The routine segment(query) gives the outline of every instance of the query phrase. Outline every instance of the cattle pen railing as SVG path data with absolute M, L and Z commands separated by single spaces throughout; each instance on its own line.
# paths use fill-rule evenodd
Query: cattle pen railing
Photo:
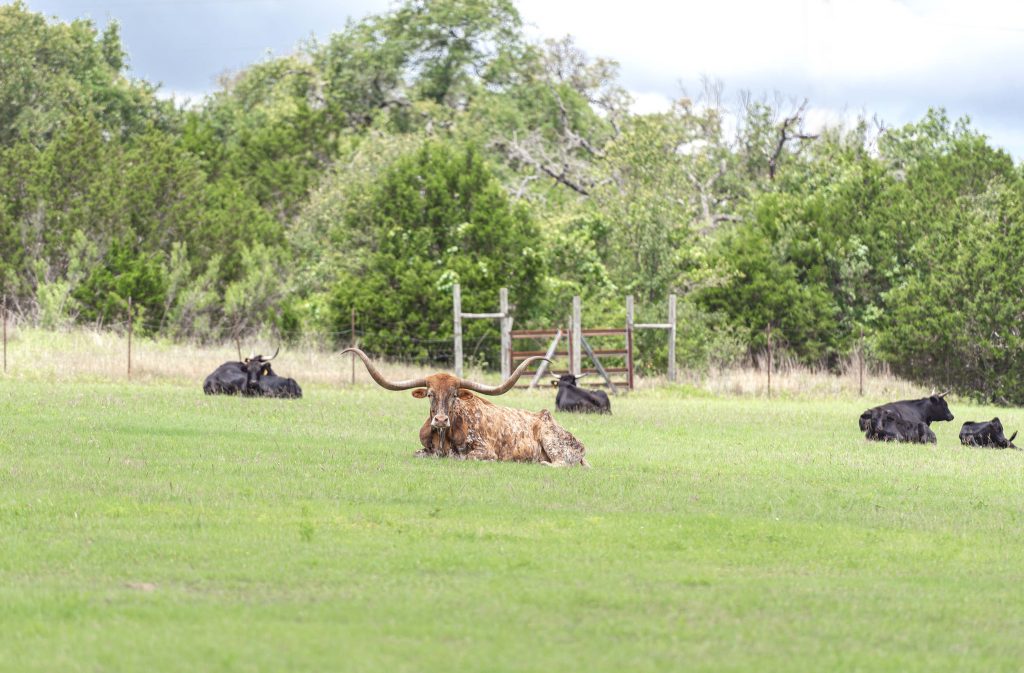
M 635 323 L 635 303 L 633 295 L 627 295 L 625 303 L 625 326 L 621 328 L 582 328 L 582 301 L 579 295 L 573 297 L 568 330 L 562 327 L 516 330 L 512 330 L 514 306 L 509 303 L 508 288 L 500 288 L 498 312 L 463 312 L 461 286 L 457 282 L 453 287 L 453 345 L 456 376 L 463 376 L 463 320 L 470 319 L 498 320 L 501 338 L 500 364 L 502 377 L 507 378 L 518 363 L 532 356 L 568 359 L 567 371 L 577 376 L 597 373 L 614 394 L 621 387 L 633 391 L 635 382 L 634 331 L 646 329 L 666 330 L 668 334 L 668 353 L 667 378 L 671 383 L 677 380 L 676 358 L 677 296 L 671 293 L 668 298 L 668 320 L 663 323 Z M 527 388 L 536 388 L 548 368 L 546 361 L 527 371 L 533 376 Z M 594 348 L 587 337 L 604 340 L 613 336 L 617 341 L 615 347 Z M 534 349 L 515 350 L 512 343 L 524 340 L 533 341 Z M 583 354 L 590 359 L 590 367 L 583 368 Z M 606 365 L 602 358 L 617 360 L 615 365 Z M 559 349 L 563 337 L 568 341 L 566 349 Z M 596 380 L 591 380 L 590 385 L 602 385 Z M 624 376 L 618 380 L 611 378 L 615 374 Z
M 584 374 L 598 374 L 613 392 L 617 392 L 620 386 L 633 391 L 634 381 L 631 334 L 624 328 L 566 330 L 562 328 L 548 329 L 520 330 L 511 332 L 512 343 L 523 340 L 542 341 L 551 340 L 546 350 L 510 350 L 510 368 L 530 357 L 541 355 L 553 361 L 559 358 L 567 358 L 570 363 L 580 362 L 576 365 L 571 364 L 563 369 L 577 376 Z M 621 348 L 592 348 L 587 338 L 621 337 L 625 345 Z M 548 363 L 543 361 L 530 372 L 533 376 L 530 383 L 519 387 L 532 389 L 537 387 L 549 369 Z M 625 363 L 618 366 L 605 366 L 600 358 L 620 358 Z M 592 366 L 583 368 L 581 359 L 575 356 L 583 351 L 591 360 Z M 557 349 L 567 334 L 577 334 L 578 346 L 575 338 L 566 338 L 567 348 L 563 350 Z M 611 379 L 613 374 L 623 374 L 625 379 L 617 380 Z M 592 381 L 591 385 L 600 384 Z

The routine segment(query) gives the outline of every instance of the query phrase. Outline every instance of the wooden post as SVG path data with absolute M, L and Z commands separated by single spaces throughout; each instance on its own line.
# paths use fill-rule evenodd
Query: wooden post
M 673 293 L 669 295 L 668 312 L 669 333 L 668 346 L 668 368 L 667 377 L 670 382 L 676 382 L 676 321 L 677 295 Z
M 3 373 L 7 374 L 7 295 L 3 295 Z
M 598 373 L 606 382 L 612 394 L 617 395 L 619 391 L 605 369 L 594 351 L 587 341 L 585 337 L 581 337 L 581 342 L 584 349 L 593 362 Z
M 860 339 L 858 351 L 859 369 L 859 395 L 863 398 L 864 392 L 864 340 L 863 329 L 861 326 L 860 333 Z
M 771 378 L 773 366 L 772 335 L 772 326 L 770 321 L 767 327 L 767 345 L 768 359 L 767 382 L 767 395 L 770 400 L 771 397 Z
M 633 337 L 634 311 L 634 299 L 633 295 L 627 295 L 626 300 L 626 349 L 627 353 L 626 360 L 628 387 L 632 391 L 634 387 Z
M 508 290 L 505 286 L 499 289 L 499 312 L 503 315 L 499 320 L 501 336 L 500 346 L 501 370 L 502 381 L 507 380 L 511 373 L 511 321 L 509 313 Z
M 461 295 L 460 284 L 456 283 L 453 286 L 453 309 L 454 341 L 455 375 L 462 378 L 463 372 L 463 357 L 462 326 Z
M 355 310 L 353 306 L 351 310 L 351 325 L 350 346 L 354 348 L 356 345 L 355 318 Z M 355 385 L 355 374 L 356 370 L 355 363 L 355 355 L 351 359 L 351 384 Z
M 571 373 L 575 376 L 579 376 L 581 372 L 582 353 L 581 302 L 581 297 L 577 295 L 573 297 L 572 302 L 571 349 Z
M 542 379 L 547 369 L 548 365 L 548 361 L 542 361 L 539 366 L 529 386 L 532 389 L 536 388 Z M 560 327 L 547 350 L 545 356 L 549 360 L 552 358 L 562 337 L 562 331 Z
M 3 295 L 3 373 L 7 374 L 7 295 Z
M 129 294 L 128 299 L 128 328 L 127 343 L 128 347 L 127 358 L 127 376 L 130 381 L 131 377 L 131 353 L 133 326 L 132 303 L 132 298 Z

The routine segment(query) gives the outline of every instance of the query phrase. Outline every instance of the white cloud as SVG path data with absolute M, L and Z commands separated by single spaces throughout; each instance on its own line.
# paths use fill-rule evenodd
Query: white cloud
M 666 2 L 659 0 L 633 0 L 627 4 L 605 0 L 519 0 L 517 4 L 534 37 L 557 37 L 570 33 L 589 55 L 612 58 L 620 62 L 623 84 L 635 94 L 634 111 L 655 110 L 657 101 L 679 97 L 681 86 L 698 91 L 701 75 L 722 79 L 728 91 L 781 92 L 785 97 L 806 98 L 820 110 L 854 109 L 870 116 L 876 113 L 892 125 L 921 119 L 928 107 L 946 107 L 952 117 L 969 114 L 978 128 L 1019 157 L 1024 155 L 1020 134 L 1009 130 L 1018 126 L 1017 113 L 1024 105 L 1024 88 L 1020 87 L 1018 64 L 1024 61 L 1024 4 L 992 0 L 776 0 L 771 2 L 734 0 Z
M 630 91 L 629 93 L 633 100 L 629 110 L 635 114 L 646 114 L 659 113 L 668 111 L 671 107 L 673 100 L 661 92 L 642 92 Z
M 157 98 L 164 100 L 172 100 L 177 107 L 182 107 L 187 108 L 195 106 L 202 102 L 209 92 L 180 90 L 176 90 L 161 88 L 156 91 Z

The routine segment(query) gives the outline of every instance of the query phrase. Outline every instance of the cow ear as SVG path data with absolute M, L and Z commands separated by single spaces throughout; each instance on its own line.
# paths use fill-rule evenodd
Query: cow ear
M 472 392 L 468 390 L 460 389 L 458 395 L 459 399 L 464 400 L 468 400 L 473 398 L 474 396 Z
M 427 393 L 427 389 L 423 388 L 419 388 L 412 390 L 412 396 L 416 398 L 422 398 L 426 397 Z

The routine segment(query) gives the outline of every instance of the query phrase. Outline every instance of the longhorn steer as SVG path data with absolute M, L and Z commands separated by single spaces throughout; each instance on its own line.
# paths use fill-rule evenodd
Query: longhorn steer
M 430 414 L 419 433 L 422 448 L 416 455 L 456 456 L 464 459 L 533 462 L 554 466 L 590 465 L 585 458 L 585 447 L 573 435 L 556 423 L 548 411 L 533 412 L 497 406 L 473 393 L 495 396 L 505 393 L 514 385 L 528 365 L 542 357 L 529 357 L 499 386 L 490 386 L 442 373 L 414 379 L 390 381 L 379 372 L 364 352 L 356 348 L 347 348 L 341 354 L 352 352 L 363 361 L 371 377 L 381 386 L 389 390 L 399 391 L 411 389 L 413 397 L 430 399 Z
M 560 411 L 578 412 L 611 413 L 609 396 L 603 391 L 589 391 L 578 386 L 577 381 L 587 375 L 575 376 L 569 373 L 558 376 L 552 372 L 551 377 L 557 381 L 556 409 Z

